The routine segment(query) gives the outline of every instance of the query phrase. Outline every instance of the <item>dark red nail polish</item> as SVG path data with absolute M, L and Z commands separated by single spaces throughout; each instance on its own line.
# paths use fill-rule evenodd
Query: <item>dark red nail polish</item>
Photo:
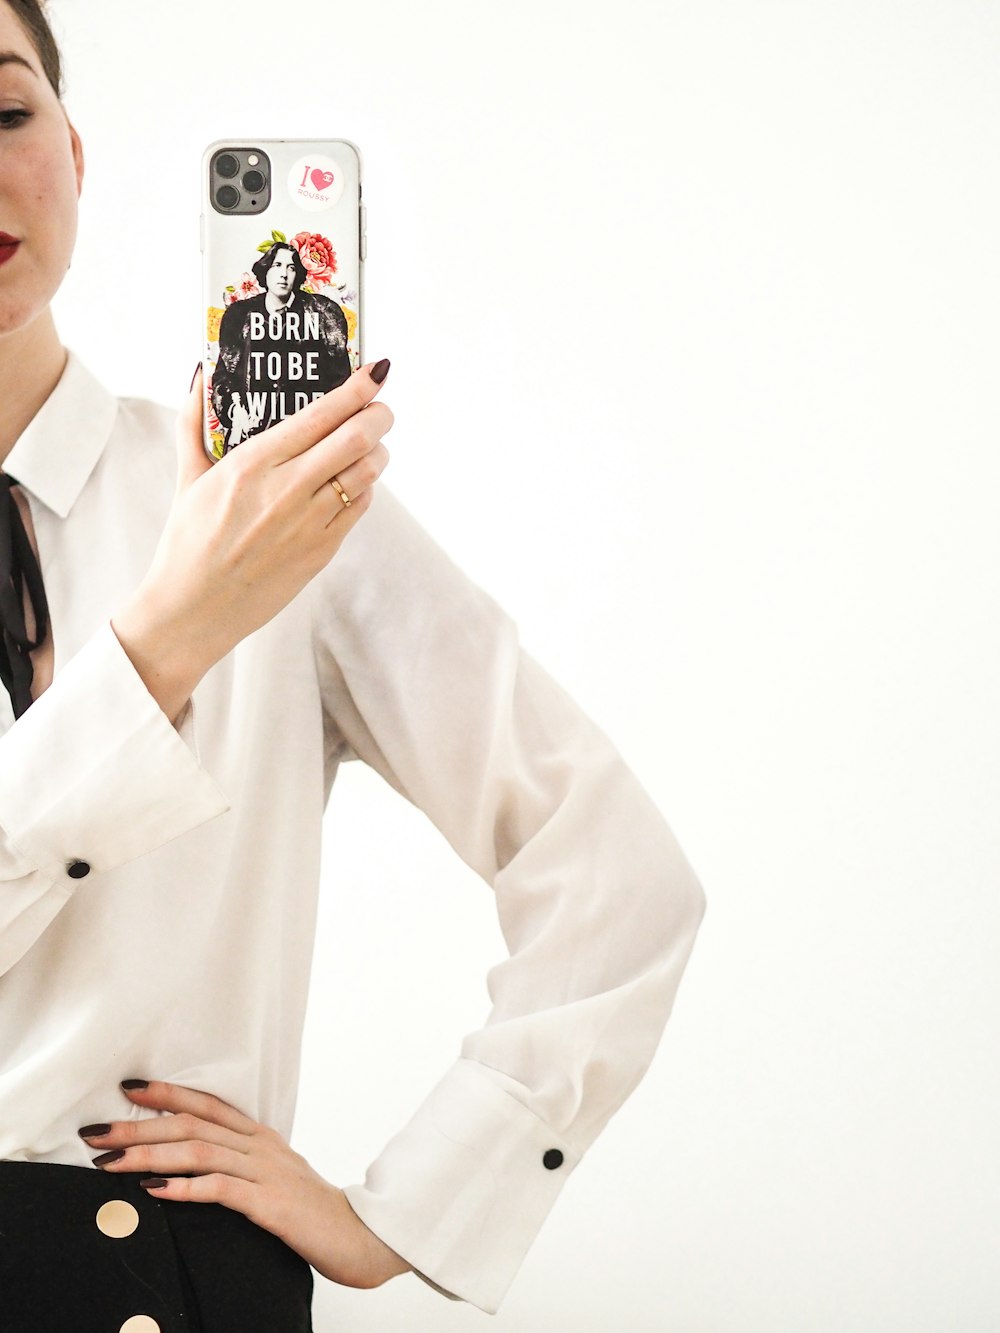
M 125 1090 L 129 1090 L 140 1089 L 148 1087 L 148 1080 L 140 1079 L 128 1079 L 121 1081 L 120 1086 Z
M 376 383 L 381 384 L 384 380 L 389 370 L 390 364 L 389 359 L 382 359 L 372 367 L 370 373 L 371 377 Z
M 100 1155 L 92 1160 L 94 1165 L 101 1166 L 120 1159 L 125 1156 L 125 1149 L 115 1149 Z
M 105 1123 L 86 1125 L 78 1130 L 78 1134 L 84 1138 L 102 1136 L 110 1132 L 112 1125 Z
M 148 1178 L 139 1180 L 140 1186 L 147 1188 L 161 1188 L 165 1186 L 169 1183 L 167 1179 L 163 1178 Z

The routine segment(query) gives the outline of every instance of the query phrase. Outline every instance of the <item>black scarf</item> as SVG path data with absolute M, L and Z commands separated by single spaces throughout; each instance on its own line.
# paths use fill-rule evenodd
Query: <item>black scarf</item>
M 31 687 L 34 672 L 29 654 L 46 640 L 48 628 L 48 608 L 40 569 L 18 507 L 10 488 L 18 483 L 14 477 L 0 473 L 0 632 L 0 679 L 10 695 L 15 718 L 20 717 L 32 703 Z M 28 639 L 24 613 L 24 590 L 26 584 L 35 620 L 37 638 Z

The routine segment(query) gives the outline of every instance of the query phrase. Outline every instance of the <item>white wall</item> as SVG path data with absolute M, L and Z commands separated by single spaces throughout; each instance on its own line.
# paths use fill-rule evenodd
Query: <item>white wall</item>
M 516 616 L 526 644 L 612 737 L 665 812 L 705 885 L 709 909 L 657 1061 L 567 1186 L 491 1328 L 527 1333 L 988 1333 L 1000 1320 L 996 1066 L 1000 538 L 997 527 L 999 7 L 973 0 L 677 0 L 373 3 L 283 7 L 257 0 L 172 0 L 169 6 L 54 0 L 68 65 L 67 105 L 84 137 L 88 163 L 79 246 L 56 310 L 62 335 L 116 390 L 179 403 L 198 355 L 198 165 L 204 144 L 230 134 L 331 134 L 362 146 L 369 225 L 367 356 L 393 359 L 384 397 L 396 415 L 386 482 L 458 561 Z M 487 1014 L 484 974 L 503 948 L 488 892 L 419 814 L 354 764 L 335 787 L 295 1145 L 331 1180 L 356 1180 Z M 405 1277 L 375 1292 L 345 1291 L 317 1277 L 316 1331 L 483 1329 L 488 1318 Z M 156 327 L 130 314 L 142 289 L 155 298 Z

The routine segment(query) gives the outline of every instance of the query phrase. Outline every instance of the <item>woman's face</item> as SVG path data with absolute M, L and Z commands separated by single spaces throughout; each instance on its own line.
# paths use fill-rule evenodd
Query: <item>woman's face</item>
M 28 325 L 47 308 L 69 265 L 76 237 L 78 200 L 83 180 L 83 147 L 45 75 L 29 38 L 5 0 L 0 0 L 0 234 L 0 278 L 0 338 Z M 4 244 L 10 237 L 19 242 L 15 245 Z

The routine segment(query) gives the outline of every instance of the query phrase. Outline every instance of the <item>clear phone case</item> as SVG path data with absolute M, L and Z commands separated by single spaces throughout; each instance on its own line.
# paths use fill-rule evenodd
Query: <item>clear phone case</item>
M 204 333 L 204 439 L 206 451 L 214 460 L 341 383 L 363 362 L 363 263 L 365 236 L 360 150 L 347 140 L 240 139 L 214 142 L 205 151 L 202 163 L 202 226 Z

